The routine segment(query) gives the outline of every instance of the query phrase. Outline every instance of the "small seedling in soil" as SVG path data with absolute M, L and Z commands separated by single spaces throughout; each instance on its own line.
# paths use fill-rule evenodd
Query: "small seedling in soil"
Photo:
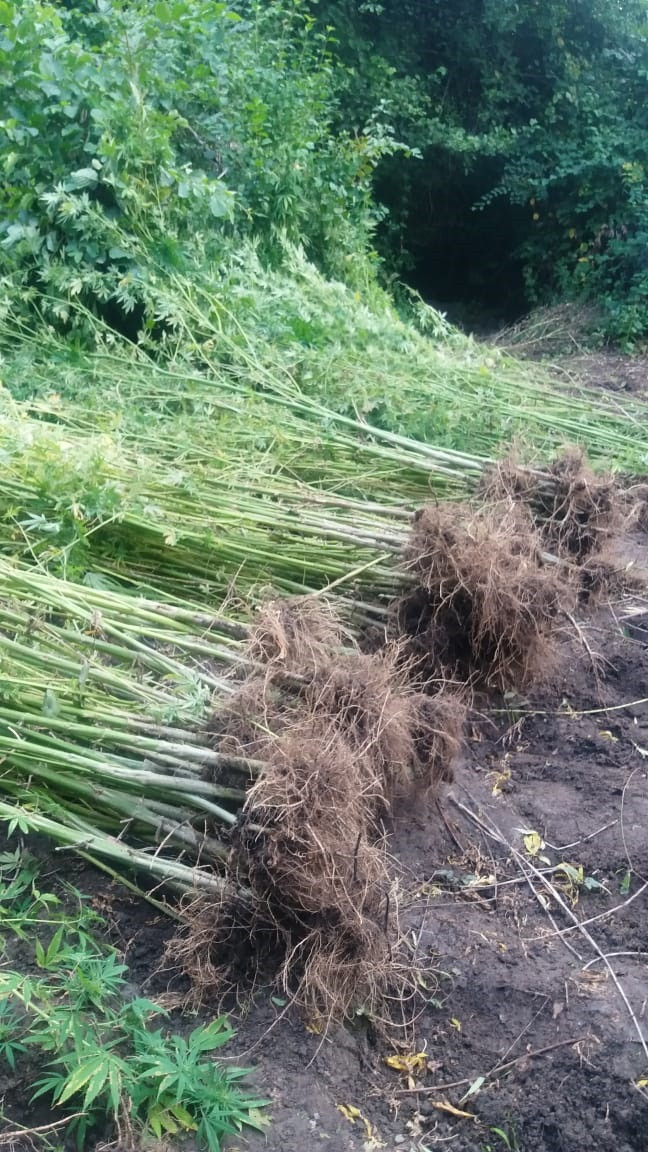
M 175 1034 L 168 1025 L 168 1013 L 159 1005 L 145 998 L 128 998 L 127 969 L 114 951 L 90 933 L 98 918 L 79 900 L 80 912 L 68 915 L 58 897 L 38 892 L 35 863 L 15 853 L 0 860 L 0 918 L 19 941 L 21 959 L 29 949 L 20 971 L 13 967 L 18 957 L 9 937 L 1 941 L 5 966 L 0 974 L 0 1061 L 19 1079 L 31 1103 L 44 1099 L 52 1109 L 53 1122 L 70 1119 L 58 1133 L 73 1134 L 80 1150 L 91 1139 L 161 1139 L 190 1133 L 199 1147 L 219 1152 L 223 1137 L 248 1127 L 262 1129 L 264 1101 L 249 1094 L 240 1084 L 248 1070 L 218 1063 L 212 1056 L 235 1035 L 224 1016 L 196 1028 L 187 1036 Z
M 516 1152 L 519 1147 L 516 1136 L 514 1132 L 510 1133 L 503 1129 L 498 1127 L 493 1127 L 489 1130 L 493 1136 L 497 1137 L 498 1144 L 494 1145 L 489 1144 L 484 1146 L 484 1152 L 495 1152 L 498 1147 L 507 1149 L 511 1152 Z

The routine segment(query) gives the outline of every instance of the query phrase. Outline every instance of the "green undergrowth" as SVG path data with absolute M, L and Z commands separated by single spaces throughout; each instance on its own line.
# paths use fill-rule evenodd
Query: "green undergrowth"
M 2 1118 L 5 1129 L 28 1135 L 30 1107 L 47 1103 L 52 1115 L 49 1141 L 59 1146 L 72 1137 L 80 1150 L 100 1139 L 120 1139 L 128 1146 L 190 1134 L 199 1147 L 218 1152 L 226 1135 L 264 1126 L 263 1103 L 242 1083 L 249 1072 L 214 1057 L 235 1035 L 224 1016 L 184 1032 L 176 1032 L 167 1012 L 157 1002 L 132 994 L 127 968 L 115 950 L 102 939 L 103 921 L 78 892 L 66 884 L 60 896 L 49 891 L 35 859 L 19 848 L 0 854 L 0 945 L 3 953 L 0 975 L 0 1067 L 13 1086 L 4 1099 L 15 1104 Z
M 1 379 L 16 399 L 59 398 L 58 420 L 119 430 L 142 446 L 155 441 L 157 452 L 196 460 L 270 456 L 274 463 L 308 478 L 327 468 L 332 432 L 357 444 L 379 432 L 470 455 L 501 456 L 516 441 L 529 457 L 545 457 L 568 441 L 584 447 L 594 463 L 643 470 L 648 462 L 645 405 L 628 397 L 621 406 L 616 398 L 589 389 L 536 363 L 527 363 L 457 332 L 434 310 L 415 300 L 407 320 L 399 315 L 387 297 L 375 290 L 357 291 L 339 281 L 328 280 L 295 248 L 285 248 L 282 267 L 265 268 L 254 245 L 240 247 L 215 270 L 194 254 L 187 272 L 170 274 L 151 265 L 138 281 L 153 329 L 143 319 L 131 342 L 115 333 L 75 301 L 39 300 L 40 318 L 29 322 L 8 311 L 0 325 Z M 52 321 L 57 317 L 69 329 L 64 336 Z

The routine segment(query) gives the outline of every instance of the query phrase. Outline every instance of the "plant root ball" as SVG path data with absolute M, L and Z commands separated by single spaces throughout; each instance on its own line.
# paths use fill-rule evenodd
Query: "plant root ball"
M 416 578 L 416 586 L 395 605 L 396 626 L 401 634 L 410 637 L 411 651 L 422 676 L 446 676 L 500 690 L 524 687 L 547 674 L 553 659 L 553 641 L 563 604 L 570 593 L 558 570 L 543 565 L 539 539 L 527 511 L 511 500 L 477 508 L 453 503 L 427 507 L 417 514 L 406 552 L 406 570 Z
M 482 489 L 486 498 L 493 500 L 509 498 L 521 503 L 530 510 L 536 527 L 540 530 L 544 548 L 557 556 L 578 564 L 601 551 L 620 528 L 622 502 L 617 485 L 612 477 L 595 474 L 587 465 L 582 450 L 569 448 L 544 471 L 520 467 L 513 458 L 503 462 L 487 474 Z
M 325 604 L 304 602 L 268 606 L 260 616 L 242 665 L 247 672 L 226 704 L 212 717 L 207 730 L 218 751 L 256 761 L 240 817 L 231 834 L 225 900 L 203 903 L 199 915 L 187 921 L 173 954 L 194 983 L 205 989 L 212 979 L 217 991 L 249 977 L 255 962 L 292 995 L 307 1013 L 328 1021 L 347 1017 L 359 1003 L 378 1013 L 387 993 L 404 997 L 409 973 L 397 960 L 396 885 L 390 873 L 383 822 L 395 800 L 428 794 L 450 777 L 462 743 L 466 707 L 458 694 L 445 685 L 432 696 L 412 684 L 409 666 L 398 645 L 366 655 L 350 640 Z

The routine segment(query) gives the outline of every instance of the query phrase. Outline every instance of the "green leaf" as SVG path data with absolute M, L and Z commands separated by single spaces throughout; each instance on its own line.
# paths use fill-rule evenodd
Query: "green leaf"
M 121 1099 L 121 1090 L 122 1078 L 120 1070 L 115 1064 L 111 1064 L 109 1071 L 109 1092 L 111 1108 L 114 1115 L 118 1116 Z
M 229 1024 L 226 1017 L 219 1017 L 207 1025 L 197 1028 L 189 1036 L 189 1049 L 192 1054 L 206 1053 L 222 1047 L 234 1037 L 235 1033 Z
M 36 1081 L 35 1086 L 36 1090 L 29 1098 L 31 1103 L 45 1095 L 49 1094 L 53 1102 L 57 1102 L 57 1098 L 64 1082 L 59 1074 L 51 1074 Z
M 597 880 L 593 877 L 589 876 L 584 877 L 583 885 L 587 891 L 596 891 L 603 890 L 604 886 Z
M 156 1135 L 160 1138 L 162 1134 L 174 1135 L 178 1133 L 181 1126 L 177 1119 L 173 1115 L 171 1109 L 164 1108 L 158 1104 L 154 1104 L 148 1114 L 148 1121 Z
M 98 1066 L 94 1074 L 90 1080 L 85 1094 L 83 1107 L 87 1111 L 104 1088 L 107 1082 L 109 1074 L 109 1065 L 106 1061 L 104 1064 Z
M 61 926 L 54 935 L 48 946 L 45 960 L 47 966 L 51 966 L 59 954 L 64 934 L 64 926 Z
M 189 1131 L 196 1131 L 197 1125 L 190 1113 L 182 1104 L 177 1103 L 170 1106 L 169 1110 L 178 1121 L 184 1130 Z
M 87 1060 L 76 1067 L 66 1080 L 65 1085 L 58 1099 L 59 1104 L 64 1103 L 80 1092 L 94 1077 L 98 1069 L 105 1069 L 106 1065 L 104 1053 L 92 1056 Z
M 228 190 L 224 189 L 212 193 L 209 198 L 209 208 L 211 215 L 215 218 L 222 218 L 229 215 L 231 211 L 232 201 L 231 195 Z
M 460 1101 L 461 1105 L 472 1096 L 479 1092 L 485 1082 L 486 1078 L 485 1076 L 481 1075 L 474 1080 Z
M 71 173 L 67 184 L 73 188 L 80 189 L 95 186 L 98 181 L 98 172 L 92 167 L 85 167 L 77 170 Z
M 147 1120 L 156 1138 L 159 1140 L 161 1139 L 164 1131 L 162 1119 L 163 1114 L 163 1110 L 159 1104 L 153 1104 L 148 1113 Z

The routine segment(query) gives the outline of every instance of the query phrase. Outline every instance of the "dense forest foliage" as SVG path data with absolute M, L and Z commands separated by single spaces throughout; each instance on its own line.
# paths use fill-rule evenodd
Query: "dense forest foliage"
M 597 302 L 600 334 L 632 347 L 648 334 L 648 20 L 642 0 L 389 0 L 234 0 L 229 4 L 203 0 L 61 0 L 1 0 L 0 5 L 0 158 L 0 272 L 5 313 L 27 315 L 35 303 L 68 324 L 72 300 L 132 336 L 144 328 L 159 337 L 175 320 L 160 288 L 175 274 L 207 269 L 235 279 L 242 296 L 241 254 L 250 243 L 262 268 L 278 269 L 296 246 L 326 275 L 364 293 L 405 281 L 433 302 L 487 305 L 497 317 L 512 317 L 537 304 L 567 299 Z
M 451 299 L 481 299 L 515 311 L 523 297 L 529 305 L 563 298 L 604 301 L 607 332 L 631 340 L 645 333 L 648 320 L 648 13 L 644 3 L 631 0 L 388 0 L 384 3 L 333 0 L 312 6 L 337 29 L 336 53 L 347 70 L 339 107 L 339 123 L 360 127 L 380 100 L 396 133 L 420 153 L 420 161 L 385 158 L 378 169 L 376 185 L 379 200 L 389 208 L 379 238 L 388 265 L 412 276 L 429 294 Z

